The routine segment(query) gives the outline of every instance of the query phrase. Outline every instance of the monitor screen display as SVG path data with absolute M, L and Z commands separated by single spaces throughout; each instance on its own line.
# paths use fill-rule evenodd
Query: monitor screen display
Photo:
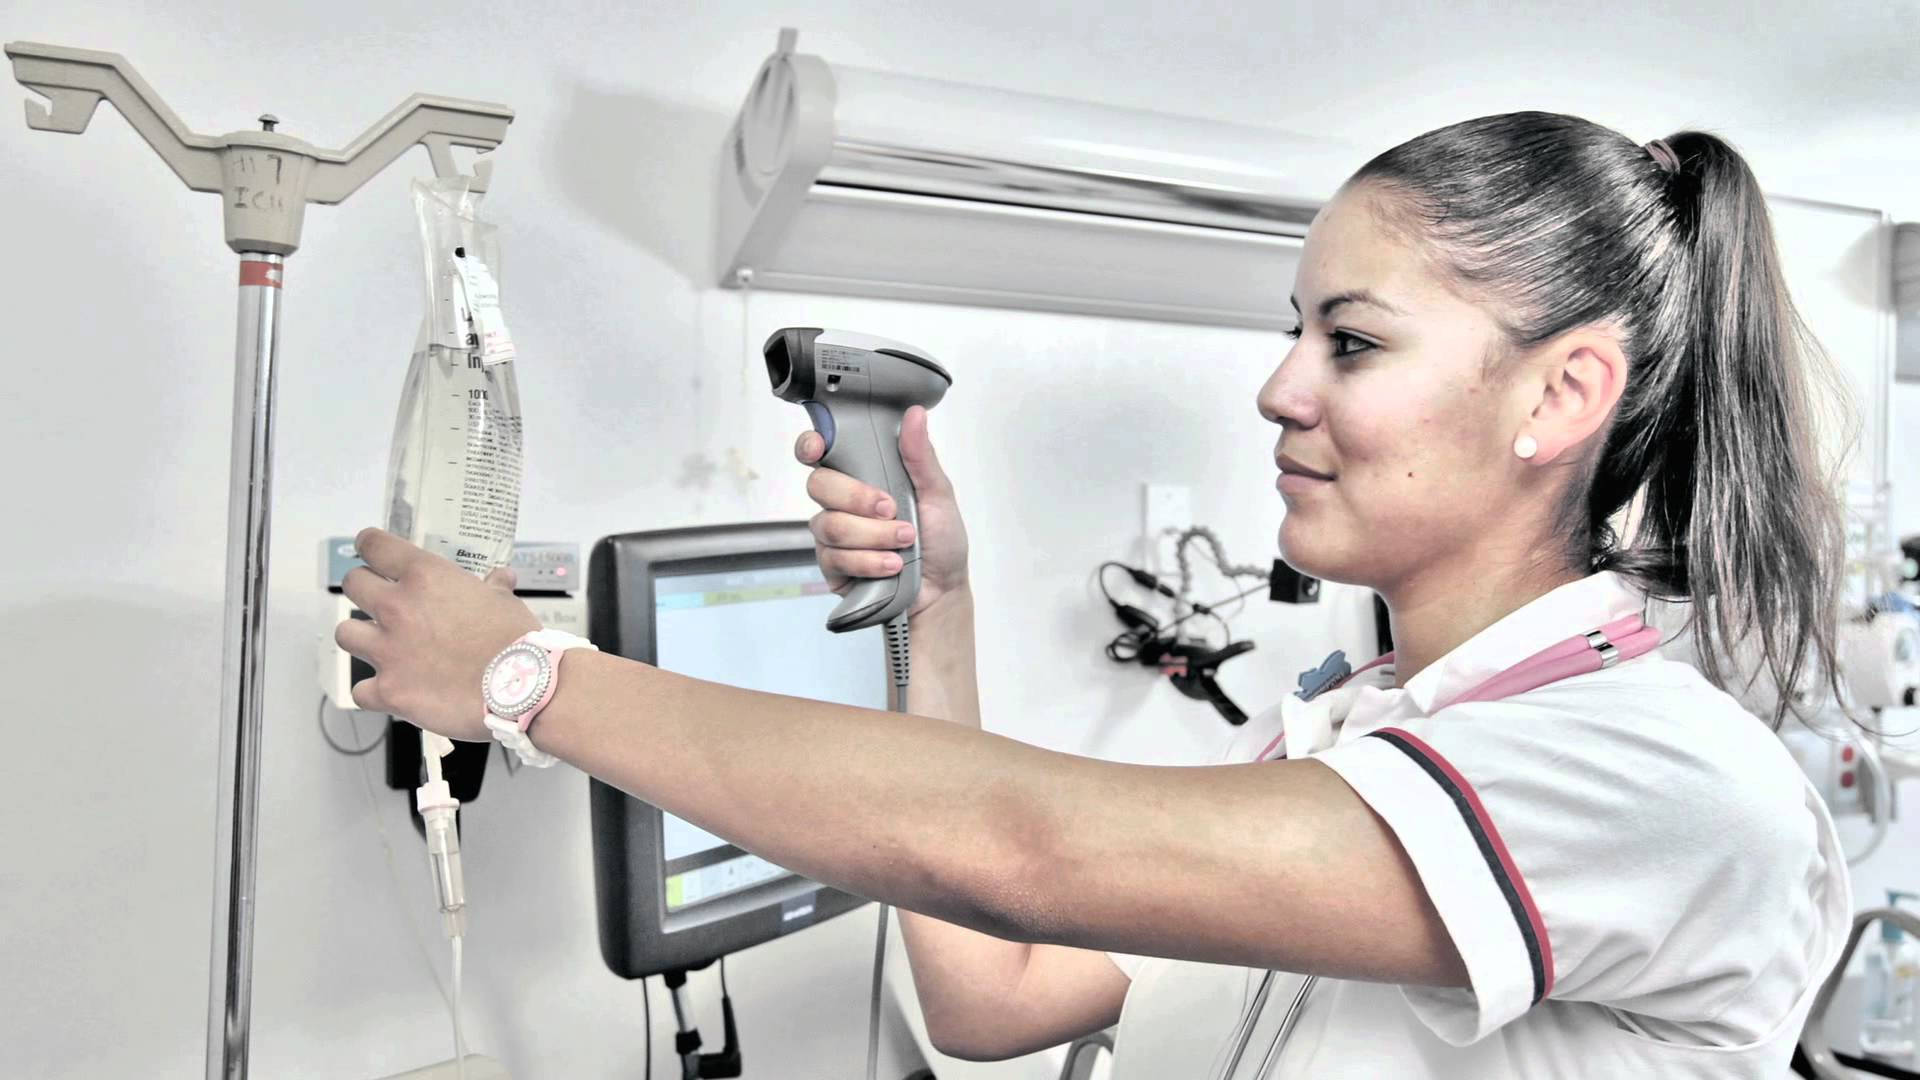
M 654 579 L 654 632 L 657 667 L 702 679 L 750 689 L 880 709 L 887 706 L 883 656 L 872 633 L 831 634 L 824 629 L 826 617 L 840 599 L 829 591 L 816 565 L 791 565 L 674 575 L 664 566 Z M 661 813 L 661 852 L 665 910 L 673 914 L 790 875 L 786 870 L 746 852 L 673 815 Z

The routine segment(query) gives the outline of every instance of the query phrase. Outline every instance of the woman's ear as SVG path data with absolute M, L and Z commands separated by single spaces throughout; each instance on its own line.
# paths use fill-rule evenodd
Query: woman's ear
M 1627 373 L 1627 360 L 1616 337 L 1598 329 L 1580 329 L 1558 338 L 1528 362 L 1535 376 L 1525 381 L 1540 391 L 1532 413 L 1518 435 L 1532 438 L 1536 450 L 1529 459 L 1537 464 L 1548 464 L 1603 429 L 1622 395 Z

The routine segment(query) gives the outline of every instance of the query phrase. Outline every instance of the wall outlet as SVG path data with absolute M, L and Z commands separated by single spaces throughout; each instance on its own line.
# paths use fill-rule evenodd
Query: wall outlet
M 1143 542 L 1148 562 L 1154 562 L 1160 540 L 1167 530 L 1185 530 L 1193 525 L 1189 487 L 1185 485 L 1148 482 L 1143 485 Z

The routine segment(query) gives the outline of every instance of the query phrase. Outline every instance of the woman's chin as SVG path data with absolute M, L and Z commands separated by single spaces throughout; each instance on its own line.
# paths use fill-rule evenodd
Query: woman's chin
M 1303 515 L 1291 511 L 1283 521 L 1278 537 L 1281 557 L 1296 571 L 1327 581 L 1345 582 L 1350 579 L 1342 572 L 1353 569 L 1344 565 L 1348 561 L 1339 557 L 1340 545 L 1328 543 L 1328 538 L 1301 519 Z

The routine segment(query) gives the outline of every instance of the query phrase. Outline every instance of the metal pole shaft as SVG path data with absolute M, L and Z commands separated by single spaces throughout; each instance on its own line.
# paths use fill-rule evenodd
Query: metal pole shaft
M 697 1040 L 688 1048 L 687 1035 L 696 1031 L 690 1002 L 685 1000 L 685 973 L 680 971 L 677 980 L 670 975 L 666 982 L 670 991 L 678 1032 L 676 1047 L 682 1062 L 682 1080 L 697 1080 L 699 1068 L 699 1048 Z
M 274 399 L 282 256 L 249 252 L 241 256 L 228 519 L 215 879 L 211 946 L 206 1075 L 209 1080 L 240 1080 L 247 1076 L 257 847 L 257 824 L 266 627 Z

